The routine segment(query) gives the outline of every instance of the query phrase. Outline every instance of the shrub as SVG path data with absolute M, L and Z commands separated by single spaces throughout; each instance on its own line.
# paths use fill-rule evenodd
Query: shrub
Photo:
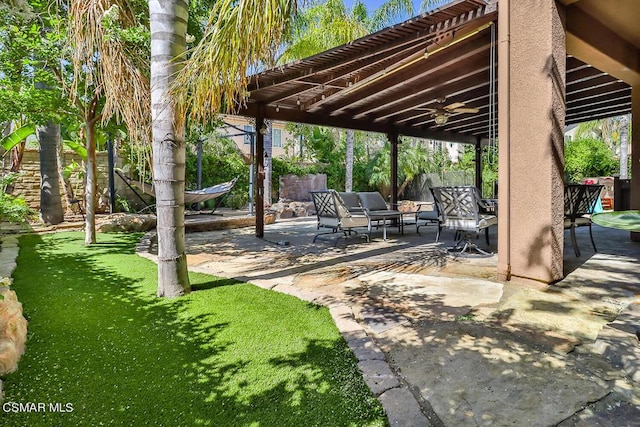
M 5 193 L 6 188 L 11 185 L 16 180 L 19 175 L 16 173 L 9 173 L 0 178 L 0 221 L 4 221 L 14 223 L 23 223 L 28 221 L 35 214 L 30 207 L 29 207 L 24 199 L 10 195 Z
M 581 138 L 568 142 L 565 147 L 565 172 L 571 182 L 579 182 L 583 177 L 604 176 L 608 176 L 617 172 L 618 164 L 611 151 L 602 140 L 595 138 Z

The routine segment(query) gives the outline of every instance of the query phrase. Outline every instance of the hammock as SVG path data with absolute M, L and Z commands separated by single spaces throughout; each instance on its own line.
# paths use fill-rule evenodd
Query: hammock
M 238 176 L 231 181 L 204 188 L 199 190 L 188 190 L 184 192 L 184 200 L 185 204 L 191 204 L 203 202 L 214 199 L 226 194 L 232 190 L 236 183 Z M 123 175 L 117 171 L 118 175 L 128 184 L 136 185 L 143 193 L 155 196 L 154 185 L 143 182 L 134 180 Z
M 189 204 L 203 202 L 214 199 L 227 193 L 232 190 L 238 178 L 236 177 L 231 181 L 219 184 L 213 186 L 198 190 L 187 190 L 184 195 L 186 204 Z

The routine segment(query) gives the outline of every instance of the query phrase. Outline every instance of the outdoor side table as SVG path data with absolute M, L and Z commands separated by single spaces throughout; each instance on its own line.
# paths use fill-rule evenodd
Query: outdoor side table
M 371 211 L 367 212 L 367 216 L 368 216 L 370 220 L 369 227 L 369 233 L 371 233 L 371 221 L 382 221 L 383 231 L 383 240 L 387 240 L 386 222 L 389 220 L 395 219 L 399 221 L 399 229 L 402 235 L 403 234 L 402 213 L 398 211 L 391 211 L 393 210 L 385 211 Z

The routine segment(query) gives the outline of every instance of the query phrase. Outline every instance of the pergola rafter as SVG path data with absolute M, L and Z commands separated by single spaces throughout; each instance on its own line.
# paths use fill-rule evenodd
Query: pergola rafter
M 250 77 L 248 94 L 238 114 L 256 118 L 256 124 L 268 119 L 385 133 L 394 145 L 398 135 L 473 144 L 477 147 L 495 133 L 495 125 L 498 112 L 497 97 L 489 92 L 497 81 L 497 64 L 492 62 L 492 34 L 498 33 L 497 4 L 480 0 L 457 0 L 443 7 L 336 48 Z M 628 84 L 568 54 L 566 58 L 565 123 L 569 124 L 631 112 L 631 90 Z M 424 110 L 436 106 L 443 97 L 446 104 L 463 103 L 466 107 L 478 109 L 478 113 L 449 114 L 445 123 L 435 124 L 433 111 Z M 490 122 L 490 110 L 495 114 Z

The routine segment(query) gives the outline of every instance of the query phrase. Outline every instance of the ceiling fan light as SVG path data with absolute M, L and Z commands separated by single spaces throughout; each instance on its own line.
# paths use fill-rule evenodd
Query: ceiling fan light
M 442 125 L 446 123 L 448 119 L 446 115 L 444 114 L 439 114 L 435 116 L 435 123 L 438 125 Z

